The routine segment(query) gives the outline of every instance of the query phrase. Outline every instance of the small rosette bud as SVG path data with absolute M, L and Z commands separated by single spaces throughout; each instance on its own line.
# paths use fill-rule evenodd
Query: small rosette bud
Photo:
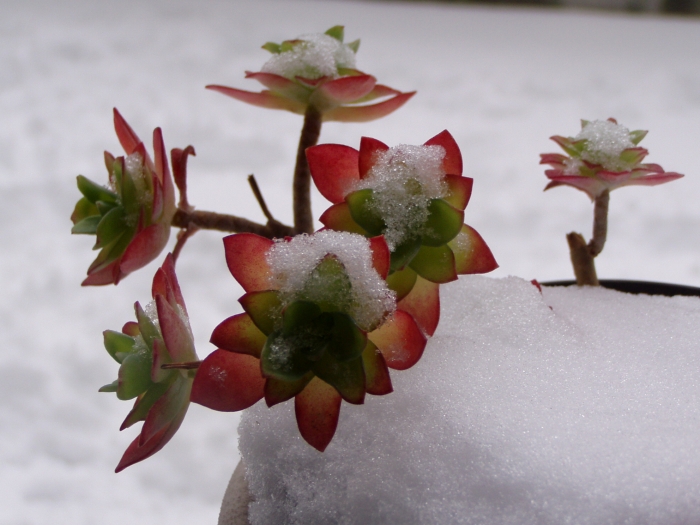
M 240 300 L 245 312 L 225 320 L 214 330 L 211 341 L 220 348 L 204 360 L 197 373 L 192 394 L 193 401 L 217 410 L 234 411 L 246 408 L 264 397 L 269 406 L 294 398 L 298 425 L 303 438 L 318 450 L 324 450 L 334 434 L 342 399 L 353 404 L 362 404 L 366 394 L 382 395 L 392 391 L 388 368 L 406 369 L 416 363 L 422 354 L 426 340 L 416 320 L 405 311 L 396 309 L 395 295 L 385 282 L 390 260 L 388 247 L 382 237 L 370 239 L 347 232 L 322 231 L 275 242 L 252 234 L 237 234 L 224 239 L 229 270 L 247 292 Z
M 355 54 L 359 47 L 359 39 L 346 45 L 343 41 L 345 32 L 342 26 L 336 26 L 321 34 L 304 35 L 292 40 L 285 41 L 280 44 L 269 42 L 262 47 L 273 54 L 260 72 L 246 72 L 246 78 L 256 79 L 268 89 L 261 92 L 251 92 L 218 85 L 210 85 L 206 87 L 253 105 L 273 109 L 281 109 L 304 115 L 308 107 L 315 107 L 325 121 L 370 121 L 387 115 L 402 106 L 416 92 L 404 93 L 377 83 L 374 77 L 355 69 Z M 387 97 L 391 97 L 376 104 L 364 104 L 373 100 Z
M 116 284 L 126 275 L 146 265 L 158 256 L 165 246 L 169 237 L 171 221 L 175 212 L 174 190 L 160 128 L 155 129 L 153 136 L 155 163 L 150 158 L 143 144 L 115 108 L 114 121 L 117 135 L 127 155 L 116 158 L 105 151 L 105 162 L 109 175 L 109 188 L 99 185 L 82 176 L 77 176 L 78 187 L 83 196 L 78 202 L 71 217 L 73 223 L 72 234 L 93 234 L 97 237 L 93 249 L 100 250 L 99 254 L 88 270 L 88 276 L 82 285 L 95 285 Z
M 168 255 L 165 262 L 154 277 L 152 294 L 153 300 L 145 309 L 137 302 L 135 306 L 137 322 L 128 322 L 121 332 L 108 330 L 104 332 L 104 343 L 108 352 L 120 365 L 118 379 L 100 389 L 101 392 L 115 392 L 118 398 L 123 400 L 136 399 L 135 405 L 123 423 L 122 430 L 140 421 L 145 421 L 140 435 L 135 439 L 124 454 L 117 468 L 117 472 L 156 453 L 168 442 L 178 429 L 187 411 L 195 371 L 187 368 L 188 364 L 197 365 L 197 357 L 185 306 L 177 280 L 172 256 Z M 177 364 L 181 368 L 169 369 L 168 364 Z
M 541 164 L 550 165 L 552 169 L 544 171 L 550 182 L 544 190 L 563 185 L 567 185 L 583 191 L 593 200 L 605 191 L 611 191 L 622 186 L 639 185 L 653 186 L 674 180 L 684 176 L 678 173 L 666 172 L 657 164 L 641 163 L 649 152 L 638 145 L 648 132 L 641 130 L 630 131 L 612 118 L 605 120 L 581 121 L 581 132 L 575 137 L 554 136 L 550 138 L 564 150 L 567 155 L 553 153 L 541 154 Z

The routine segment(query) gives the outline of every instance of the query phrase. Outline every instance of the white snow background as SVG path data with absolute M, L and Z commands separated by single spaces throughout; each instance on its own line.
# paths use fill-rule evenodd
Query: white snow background
M 612 194 L 608 243 L 597 263 L 600 277 L 658 280 L 700 286 L 698 142 L 700 124 L 700 20 L 553 10 L 338 1 L 265 0 L 213 1 L 4 1 L 0 2 L 0 396 L 0 525 L 214 523 L 226 484 L 239 457 L 236 431 L 239 415 L 213 413 L 194 404 L 176 437 L 158 455 L 115 476 L 113 469 L 138 430 L 117 431 L 131 405 L 96 390 L 116 377 L 117 367 L 102 347 L 102 330 L 117 329 L 133 317 L 133 301 L 147 301 L 156 262 L 114 287 L 80 289 L 79 285 L 94 255 L 89 237 L 70 235 L 70 214 L 77 199 L 76 174 L 106 182 L 102 151 L 121 154 L 110 117 L 115 105 L 148 145 L 153 127 L 162 126 L 167 148 L 194 145 L 198 155 L 189 162 L 190 201 L 198 207 L 263 220 L 244 178 L 254 172 L 276 218 L 289 223 L 291 176 L 301 117 L 252 107 L 203 89 L 204 84 L 219 83 L 257 91 L 259 84 L 242 78 L 245 70 L 257 70 L 269 56 L 259 46 L 344 23 L 347 41 L 362 38 L 357 67 L 395 88 L 419 93 L 400 110 L 382 120 L 361 124 L 324 124 L 320 140 L 358 146 L 362 134 L 390 144 L 419 144 L 446 128 L 456 137 L 465 160 L 465 174 L 475 178 L 474 191 L 464 219 L 484 236 L 501 266 L 492 276 L 547 280 L 572 278 L 564 234 L 574 229 L 589 236 L 592 207 L 585 194 L 566 187 L 542 193 L 546 182 L 538 153 L 559 150 L 548 136 L 578 134 L 580 118 L 601 119 L 612 116 L 631 129 L 651 130 L 642 144 L 650 150 L 649 160 L 687 177 L 657 188 L 625 188 Z M 187 244 L 177 267 L 201 358 L 212 350 L 207 340 L 216 323 L 239 310 L 237 299 L 242 293 L 225 267 L 220 233 L 200 232 Z M 317 217 L 328 205 L 317 194 L 313 209 Z M 697 482 L 697 468 L 689 475 Z

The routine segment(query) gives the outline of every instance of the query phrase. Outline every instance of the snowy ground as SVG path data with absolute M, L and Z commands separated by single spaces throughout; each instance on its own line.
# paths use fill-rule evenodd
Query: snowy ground
M 124 523 L 214 523 L 226 482 L 238 459 L 235 415 L 215 414 L 194 405 L 174 440 L 159 455 L 116 476 L 111 472 L 135 431 L 116 432 L 129 406 L 95 390 L 115 377 L 116 367 L 102 348 L 102 329 L 117 329 L 132 316 L 133 301 L 147 299 L 154 266 L 127 278 L 118 288 L 80 289 L 79 284 L 92 257 L 89 238 L 69 235 L 69 215 L 78 196 L 75 174 L 105 181 L 102 150 L 120 153 L 111 125 L 111 107 L 116 106 L 144 139 L 160 125 L 168 148 L 194 144 L 198 156 L 190 162 L 191 200 L 197 207 L 262 219 L 244 180 L 253 171 L 278 219 L 290 221 L 289 187 L 300 117 L 253 108 L 202 89 L 209 82 L 257 90 L 256 82 L 243 80 L 243 70 L 259 68 L 268 55 L 258 46 L 343 23 L 348 39 L 362 38 L 357 66 L 395 88 L 420 91 L 404 108 L 383 120 L 364 124 L 327 124 L 320 140 L 357 146 L 361 135 L 373 136 L 388 144 L 421 143 L 446 127 L 456 137 L 476 186 L 465 219 L 485 237 L 501 266 L 493 275 L 548 279 L 571 278 L 564 234 L 573 229 L 589 235 L 591 207 L 585 195 L 565 187 L 543 194 L 545 180 L 538 153 L 558 150 L 549 135 L 576 135 L 579 119 L 615 117 L 626 126 L 651 130 L 643 144 L 652 151 L 649 160 L 688 177 L 659 188 L 628 188 L 612 194 L 609 241 L 597 265 L 601 277 L 670 281 L 700 286 L 697 138 L 700 134 L 700 33 L 698 20 L 575 12 L 346 1 L 164 1 L 158 2 L 69 0 L 64 2 L 0 0 L 0 243 L 0 400 L 1 525 Z M 178 266 L 201 356 L 209 353 L 208 336 L 218 322 L 235 311 L 240 292 L 225 268 L 219 234 L 200 233 L 189 243 Z M 327 207 L 320 196 L 315 201 L 316 215 Z

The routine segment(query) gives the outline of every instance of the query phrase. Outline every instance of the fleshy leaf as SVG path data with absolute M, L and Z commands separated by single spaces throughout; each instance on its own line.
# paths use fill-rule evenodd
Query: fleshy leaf
M 323 121 L 329 121 L 354 122 L 367 122 L 381 118 L 393 112 L 398 109 L 408 101 L 416 92 L 402 93 L 384 101 L 376 104 L 359 106 L 344 106 L 338 107 L 323 113 Z
M 458 210 L 464 210 L 469 202 L 471 196 L 473 184 L 473 178 L 451 175 L 446 175 L 445 180 L 449 188 L 449 194 L 443 199 L 448 203 Z
M 426 339 L 413 317 L 409 314 L 401 310 L 396 310 L 393 316 L 378 329 L 368 334 L 370 341 L 376 345 L 382 353 L 388 367 L 399 370 L 404 370 L 413 366 L 421 357 L 426 344 Z
M 344 198 L 348 204 L 352 218 L 358 224 L 373 236 L 381 235 L 385 227 L 385 223 L 376 209 L 373 205 L 373 189 L 363 189 L 349 194 Z
M 491 251 L 481 236 L 474 229 L 467 225 L 463 225 L 460 234 L 447 244 L 454 254 L 456 270 L 457 274 L 479 274 L 489 272 L 499 267 Z
M 399 301 L 409 294 L 415 283 L 417 278 L 417 273 L 409 267 L 405 267 L 404 269 L 395 271 L 386 278 L 387 284 L 391 290 L 395 291 L 397 295 L 396 299 Z
M 285 381 L 296 381 L 300 379 L 312 369 L 312 362 L 306 355 L 322 353 L 322 349 L 310 348 L 306 346 L 307 341 L 298 337 L 288 337 L 281 332 L 273 332 L 268 337 L 261 353 L 260 362 L 260 368 L 264 377 L 270 377 Z
M 376 82 L 376 78 L 370 75 L 358 75 L 341 77 L 324 83 L 311 95 L 310 102 L 315 103 L 323 99 L 329 100 L 333 105 L 351 103 L 365 96 L 371 92 Z
M 155 299 L 162 336 L 167 348 L 168 353 L 174 362 L 183 362 L 192 361 L 197 359 L 196 353 L 194 347 L 192 335 L 189 328 L 180 316 L 162 295 L 156 295 Z
M 342 398 L 334 388 L 315 376 L 304 390 L 295 397 L 295 414 L 299 430 L 303 438 L 313 447 L 322 453 L 331 441 L 337 427 L 338 420 Z
M 150 383 L 151 361 L 152 357 L 150 352 L 136 352 L 128 355 L 124 359 L 119 370 L 118 381 L 117 397 L 122 400 L 126 400 L 134 398 L 146 391 Z
M 110 330 L 103 331 L 103 335 L 105 348 L 113 359 L 119 363 L 121 363 L 125 357 L 132 352 L 135 342 L 133 337 L 122 333 Z
M 463 222 L 464 216 L 464 212 L 453 207 L 441 199 L 432 199 L 429 204 L 428 209 L 429 214 L 423 230 L 422 243 L 427 246 L 437 247 L 445 244 L 451 240 L 460 232 Z
M 416 236 L 406 240 L 396 247 L 395 248 L 391 255 L 391 271 L 399 271 L 405 268 L 413 259 L 421 248 L 422 241 L 420 236 Z
M 388 368 L 381 352 L 371 341 L 369 341 L 363 352 L 362 357 L 366 380 L 366 392 L 373 395 L 386 395 L 393 391 Z
M 397 308 L 411 314 L 424 333 L 429 336 L 433 335 L 438 325 L 440 314 L 439 284 L 429 281 L 418 276 L 414 285 L 410 293 L 397 304 Z
M 442 284 L 453 281 L 457 279 L 455 257 L 452 251 L 446 244 L 442 246 L 434 247 L 422 246 L 418 251 L 410 263 L 410 267 L 418 273 L 422 277 L 430 281 Z
M 437 145 L 442 146 L 445 150 L 445 156 L 443 160 L 443 168 L 448 175 L 462 175 L 463 165 L 461 152 L 456 142 L 450 133 L 446 130 L 445 130 L 425 142 L 425 145 Z
M 360 404 L 364 403 L 365 391 L 365 376 L 361 354 L 362 349 L 359 356 L 349 361 L 340 362 L 334 359 L 330 353 L 326 352 L 319 360 L 314 363 L 313 370 L 316 376 L 332 386 L 336 389 L 343 399 L 352 404 Z
M 346 195 L 359 179 L 358 162 L 358 151 L 350 147 L 337 144 L 324 144 L 311 147 L 306 150 L 306 155 L 310 171 L 316 186 L 323 196 L 334 204 L 343 202 Z
M 267 336 L 256 327 L 251 318 L 247 313 L 241 313 L 228 318 L 219 324 L 214 330 L 211 336 L 210 342 L 221 349 L 237 353 L 250 355 L 259 358 Z
M 225 254 L 228 267 L 234 278 L 239 282 L 246 292 L 255 292 L 270 289 L 269 280 L 270 270 L 267 260 L 267 254 L 274 243 L 269 239 L 250 233 L 241 233 L 224 237 Z
M 269 335 L 274 331 L 276 323 L 281 313 L 281 304 L 278 292 L 273 290 L 265 290 L 267 291 L 251 292 L 246 294 L 239 299 L 239 301 L 254 323 L 264 334 Z
M 266 379 L 264 390 L 264 395 L 267 406 L 270 407 L 293 398 L 304 389 L 314 376 L 313 372 L 310 372 L 296 381 L 285 381 L 270 377 Z
M 342 231 L 367 235 L 366 230 L 356 223 L 352 217 L 349 206 L 346 202 L 341 202 L 333 205 L 326 210 L 319 219 L 322 224 L 326 227 L 338 231 Z
M 77 185 L 79 190 L 89 202 L 94 203 L 101 201 L 111 203 L 116 203 L 118 199 L 117 195 L 109 189 L 96 183 L 81 175 L 77 175 Z
M 359 172 L 360 178 L 365 178 L 372 167 L 373 167 L 377 160 L 377 155 L 389 150 L 389 146 L 378 140 L 370 137 L 362 137 L 361 140 L 359 154 Z
M 215 350 L 200 364 L 192 386 L 191 401 L 215 410 L 229 412 L 242 410 L 251 406 L 263 397 L 265 381 L 260 372 L 260 361 L 252 356 L 229 352 L 224 350 Z
M 372 254 L 372 263 L 374 268 L 383 279 L 386 279 L 389 272 L 391 259 L 391 254 L 383 236 L 369 238 L 370 247 Z

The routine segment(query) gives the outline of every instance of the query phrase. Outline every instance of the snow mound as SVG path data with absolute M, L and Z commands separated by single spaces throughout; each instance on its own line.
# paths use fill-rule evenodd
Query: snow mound
M 324 453 L 318 453 L 299 437 L 291 402 L 268 409 L 260 403 L 244 414 L 240 428 L 240 449 L 248 470 L 247 477 L 255 500 L 250 507 L 251 523 L 378 524 L 539 524 L 700 523 L 700 457 L 696 451 L 700 423 L 699 382 L 700 299 L 635 296 L 603 289 L 545 288 L 543 296 L 528 282 L 518 278 L 494 279 L 473 275 L 441 289 L 443 312 L 439 329 L 428 345 L 423 359 L 412 370 L 391 373 L 395 392 L 383 397 L 370 396 L 363 407 L 344 404 L 335 438 Z
M 587 123 L 575 138 L 575 140 L 585 139 L 587 141 L 581 158 L 592 163 L 601 165 L 610 171 L 623 171 L 630 168 L 629 164 L 619 158 L 620 154 L 626 149 L 636 147 L 631 140 L 629 129 L 619 124 L 606 120 L 595 120 Z
M 355 53 L 349 46 L 328 35 L 319 33 L 300 36 L 297 40 L 301 41 L 290 50 L 273 55 L 262 67 L 262 72 L 273 73 L 291 79 L 298 77 L 313 79 L 324 77 L 338 78 L 338 68 L 355 69 Z

